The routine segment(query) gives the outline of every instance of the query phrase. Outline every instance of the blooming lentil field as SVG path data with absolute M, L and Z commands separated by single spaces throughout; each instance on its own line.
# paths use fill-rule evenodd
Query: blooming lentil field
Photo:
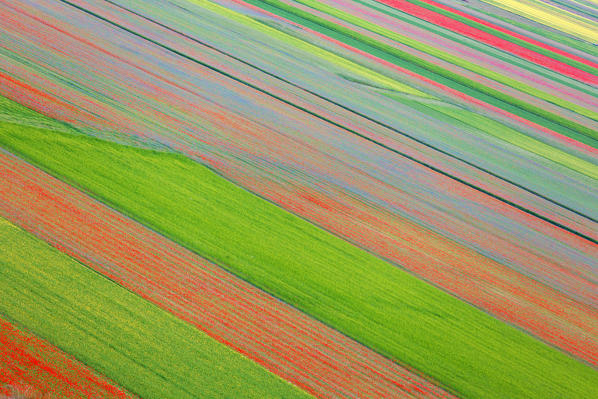
M 527 0 L 462 2 L 447 0 L 143 0 L 0 0 L 0 397 L 63 398 L 296 398 L 598 398 L 598 69 L 598 10 L 593 2 Z

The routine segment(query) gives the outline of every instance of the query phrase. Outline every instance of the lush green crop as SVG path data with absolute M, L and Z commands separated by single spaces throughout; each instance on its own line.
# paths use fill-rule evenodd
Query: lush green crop
M 182 398 L 307 398 L 307 394 L 179 319 L 79 263 L 56 249 L 0 218 L 0 314 L 26 328 L 64 350 L 131 391 L 147 399 Z
M 98 198 L 228 269 L 247 280 L 389 357 L 408 364 L 429 375 L 466 397 L 487 398 L 515 398 L 524 397 L 547 398 L 598 398 L 598 372 L 387 263 L 247 192 L 183 156 L 128 147 L 91 138 L 4 123 L 0 135 L 0 142 L 4 147 L 85 190 Z

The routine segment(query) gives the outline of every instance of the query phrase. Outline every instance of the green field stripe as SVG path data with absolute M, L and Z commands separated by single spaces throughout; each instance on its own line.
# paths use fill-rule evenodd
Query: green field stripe
M 232 184 L 203 166 L 180 155 L 132 148 L 87 137 L 29 128 L 20 130 L 7 125 L 0 134 L 0 142 L 4 147 L 89 192 L 97 198 L 221 265 L 242 278 L 385 355 L 413 367 L 468 398 L 562 397 L 593 398 L 598 394 L 598 372 L 537 340 L 319 228 Z
M 13 322 L 45 339 L 144 399 L 185 398 L 308 398 L 307 394 L 191 326 L 82 265 L 56 249 L 0 218 L 0 313 Z
M 592 119 L 598 120 L 598 112 L 593 111 L 538 89 L 512 78 L 484 67 L 475 64 L 464 59 L 418 41 L 409 37 L 390 30 L 314 0 L 297 0 L 297 2 L 304 4 L 310 7 L 380 35 L 448 62 L 508 86 L 517 90 L 567 109 Z
M 515 114 L 572 138 L 590 145 L 587 138 L 598 139 L 598 132 L 580 124 L 511 96 L 440 67 L 433 63 L 410 54 L 389 45 L 359 34 L 349 29 L 276 0 L 246 0 L 251 4 L 289 19 L 371 54 L 476 98 Z

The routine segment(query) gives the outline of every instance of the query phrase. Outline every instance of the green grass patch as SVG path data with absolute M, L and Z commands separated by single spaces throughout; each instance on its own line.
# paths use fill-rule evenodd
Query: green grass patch
M 50 342 L 144 399 L 187 398 L 309 398 L 307 394 L 179 319 L 79 263 L 46 243 L 0 218 L 0 314 Z

